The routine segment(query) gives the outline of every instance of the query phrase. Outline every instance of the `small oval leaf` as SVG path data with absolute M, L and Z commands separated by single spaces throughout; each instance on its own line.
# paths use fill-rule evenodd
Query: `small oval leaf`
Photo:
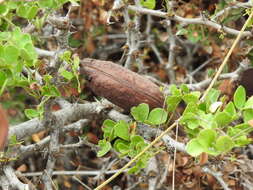
M 234 103 L 236 107 L 236 108 L 241 109 L 244 107 L 246 100 L 246 92 L 244 87 L 243 86 L 239 86 L 235 92 L 234 94 L 233 101 L 234 99 Z
M 150 112 L 150 113 L 148 117 L 148 123 L 152 124 L 153 125 L 157 125 L 165 123 L 167 120 L 167 115 L 168 115 L 166 111 L 164 109 L 160 108 L 156 108 L 154 109 Z

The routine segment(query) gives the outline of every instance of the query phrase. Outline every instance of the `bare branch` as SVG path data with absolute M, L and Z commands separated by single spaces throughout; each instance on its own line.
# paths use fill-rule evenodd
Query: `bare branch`
M 74 175 L 91 176 L 96 176 L 100 174 L 102 172 L 99 170 L 97 171 L 53 171 L 52 175 L 54 176 L 59 175 L 57 176 L 62 175 Z M 21 176 L 31 177 L 36 176 L 40 176 L 44 173 L 40 172 L 34 172 L 30 173 L 21 173 Z M 116 173 L 119 171 L 117 170 L 111 170 L 109 171 L 105 171 L 104 175 L 105 174 L 109 175 L 112 174 Z M 126 170 L 123 172 L 127 172 L 129 170 Z
M 10 183 L 13 188 L 17 188 L 19 190 L 29 190 L 29 185 L 25 184 L 24 184 L 21 182 L 19 180 L 15 174 L 15 173 L 12 167 L 8 165 L 5 165 L 3 168 L 4 173 L 6 177 Z
M 209 173 L 210 174 L 214 177 L 216 178 L 216 179 L 220 184 L 224 190 L 231 190 L 228 186 L 224 181 L 222 178 L 222 174 L 219 172 L 215 172 L 208 168 L 209 167 L 205 167 L 201 169 L 206 173 Z
M 222 26 L 222 25 L 215 22 L 202 17 L 194 18 L 186 18 L 176 15 L 169 17 L 167 13 L 158 10 L 154 10 L 138 7 L 131 5 L 129 5 L 128 8 L 130 10 L 138 12 L 142 14 L 146 14 L 163 18 L 180 22 L 187 24 L 200 24 L 212 27 L 218 30 L 219 31 L 223 31 L 229 34 L 236 35 L 238 35 L 240 31 L 236 30 L 237 29 L 230 28 L 226 26 Z M 242 37 L 252 37 L 252 33 L 250 31 L 246 31 L 242 33 Z

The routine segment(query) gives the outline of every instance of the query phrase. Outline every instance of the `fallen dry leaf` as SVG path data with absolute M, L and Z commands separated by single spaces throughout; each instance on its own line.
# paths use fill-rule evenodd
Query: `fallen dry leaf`
M 223 80 L 219 86 L 219 88 L 218 88 L 221 92 L 221 93 L 226 95 L 230 97 L 232 97 L 233 93 L 234 93 L 234 89 L 235 85 L 230 79 L 226 79 L 224 80 Z
M 207 163 L 208 159 L 208 154 L 207 153 L 203 153 L 200 155 L 199 164 L 202 165 L 203 165 Z
M 252 128 L 253 126 L 253 119 L 252 119 L 248 121 L 248 123 Z
M 20 172 L 26 172 L 28 168 L 26 164 L 23 164 L 19 166 L 16 170 Z

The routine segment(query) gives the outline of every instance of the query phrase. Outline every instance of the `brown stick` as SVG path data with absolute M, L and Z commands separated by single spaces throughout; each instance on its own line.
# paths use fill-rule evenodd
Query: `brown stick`
M 6 114 L 5 113 L 0 104 L 0 151 L 3 150 L 4 147 L 7 139 L 9 126 Z

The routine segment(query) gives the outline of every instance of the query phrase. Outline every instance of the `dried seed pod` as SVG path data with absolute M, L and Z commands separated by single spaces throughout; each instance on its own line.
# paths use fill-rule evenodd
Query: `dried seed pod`
M 152 108 L 159 107 L 163 107 L 164 98 L 158 86 L 146 78 L 123 67 L 112 62 L 108 61 L 104 61 L 87 58 L 82 61 L 80 72 L 88 78 L 88 86 L 96 95 L 104 97 L 116 105 L 122 108 L 126 111 L 129 111 L 131 107 L 135 106 L 141 103 L 147 103 Z
M 6 143 L 6 142 L 8 135 L 9 123 L 8 125 L 7 117 L 4 111 L 1 106 L 0 104 L 0 151 L 2 151 Z
M 249 68 L 251 69 L 248 69 L 241 74 L 241 77 L 239 81 L 239 84 L 243 86 L 246 90 L 247 96 L 249 97 L 253 95 L 253 82 L 252 78 L 253 74 L 253 68 Z

